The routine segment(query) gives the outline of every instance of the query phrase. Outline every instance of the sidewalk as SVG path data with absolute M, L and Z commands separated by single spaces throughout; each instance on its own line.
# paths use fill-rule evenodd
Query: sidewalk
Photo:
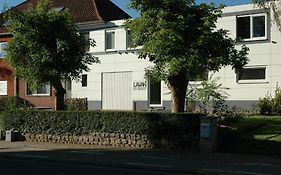
M 27 142 L 8 142 L 0 141 L 0 158 L 34 159 L 38 159 L 44 161 L 55 161 L 69 163 L 93 165 L 115 167 L 147 169 L 161 171 L 179 172 L 197 174 L 210 174 L 217 175 L 221 174 L 225 175 L 229 174 L 242 175 L 258 174 L 263 175 L 281 175 L 281 159 L 273 157 L 254 155 L 244 155 L 220 153 L 214 153 L 210 154 L 197 152 L 198 151 L 178 150 L 163 150 L 159 149 L 151 150 L 137 149 L 119 148 L 97 147 L 86 145 L 58 144 L 49 143 Z

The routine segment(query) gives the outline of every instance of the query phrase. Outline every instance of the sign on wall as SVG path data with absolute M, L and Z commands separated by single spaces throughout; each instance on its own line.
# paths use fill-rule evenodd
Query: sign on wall
M 0 81 L 0 95 L 5 96 L 7 95 L 7 81 Z
M 136 90 L 146 90 L 147 88 L 147 83 L 144 81 L 135 81 L 137 82 L 133 82 L 133 89 Z

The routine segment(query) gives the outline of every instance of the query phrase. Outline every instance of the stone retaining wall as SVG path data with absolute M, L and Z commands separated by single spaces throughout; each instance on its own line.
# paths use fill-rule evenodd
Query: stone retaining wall
M 188 147 L 192 146 L 197 145 L 198 141 L 196 138 L 194 141 L 189 143 L 184 143 L 184 136 L 180 137 L 163 137 L 159 139 L 153 139 L 147 135 L 131 134 L 106 133 L 95 133 L 91 135 L 79 136 L 65 136 L 45 134 L 24 134 L 25 140 L 30 141 L 42 142 L 46 142 L 76 144 L 83 144 L 100 146 L 119 147 L 145 148 L 153 148 L 157 147 L 166 148 L 182 148 L 188 146 Z

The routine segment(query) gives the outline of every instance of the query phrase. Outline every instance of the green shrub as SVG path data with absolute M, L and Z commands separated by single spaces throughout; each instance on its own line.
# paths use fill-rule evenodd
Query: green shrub
M 3 129 L 18 129 L 21 133 L 44 134 L 79 135 L 85 135 L 97 132 L 109 133 L 144 134 L 148 134 L 154 137 L 157 137 L 161 135 L 184 135 L 198 137 L 199 131 L 200 119 L 199 119 L 202 114 L 182 114 L 160 113 L 136 112 L 116 112 L 94 111 L 57 111 L 24 111 L 1 111 L 2 119 Z
M 277 88 L 275 92 L 275 96 L 273 100 L 273 109 L 274 111 L 277 115 L 281 115 L 281 92 L 280 88 Z
M 273 100 L 268 94 L 267 96 L 260 98 L 259 99 L 258 104 L 257 104 L 260 114 L 265 115 L 272 115 L 273 111 Z
M 14 97 L 1 97 L 0 100 L 0 111 L 5 110 L 13 110 L 21 108 L 25 109 L 31 107 L 32 105 L 28 102 L 21 98 L 17 96 L 12 96 Z
M 225 111 L 220 111 L 214 114 L 215 117 L 217 118 L 218 124 L 225 125 L 229 125 L 233 123 L 237 122 L 245 116 L 245 114 L 235 111 L 227 110 Z
M 83 111 L 88 110 L 88 103 L 87 98 L 68 98 L 70 99 L 66 99 L 65 101 L 66 107 L 67 105 L 67 110 L 72 111 L 81 111 L 81 110 Z

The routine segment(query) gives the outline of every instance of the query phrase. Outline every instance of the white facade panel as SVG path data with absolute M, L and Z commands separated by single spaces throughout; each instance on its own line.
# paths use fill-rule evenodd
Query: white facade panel
M 102 73 L 102 109 L 107 110 L 132 110 L 133 108 L 132 95 L 132 85 L 131 87 L 132 81 L 132 72 L 113 72 L 111 73 Z
M 99 30 L 97 31 L 91 31 L 90 34 L 90 39 L 92 39 L 96 42 L 96 46 L 94 47 L 90 47 L 90 52 L 104 52 L 105 50 L 105 30 Z

